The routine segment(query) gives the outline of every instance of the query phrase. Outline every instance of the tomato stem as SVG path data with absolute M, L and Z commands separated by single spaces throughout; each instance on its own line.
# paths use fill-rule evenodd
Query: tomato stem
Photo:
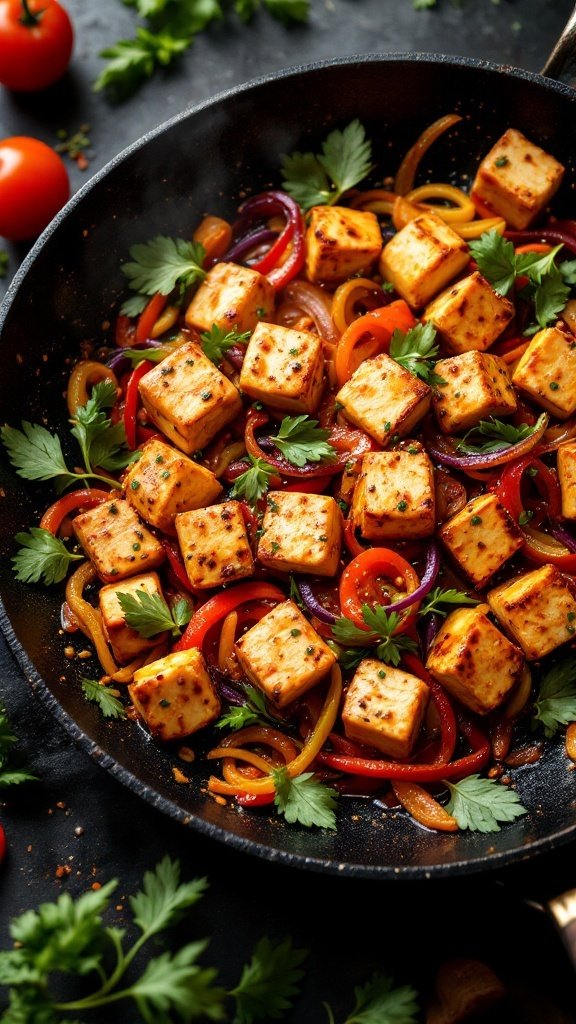
M 38 24 L 45 9 L 34 12 L 30 9 L 29 0 L 21 0 L 22 8 L 22 13 L 20 19 L 21 24 L 32 27 Z

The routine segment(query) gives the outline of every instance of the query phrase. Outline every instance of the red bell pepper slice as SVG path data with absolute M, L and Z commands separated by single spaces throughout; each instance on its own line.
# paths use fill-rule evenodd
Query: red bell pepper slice
M 418 586 L 420 581 L 413 567 L 399 554 L 387 548 L 372 548 L 361 551 L 345 568 L 340 579 L 339 592 L 342 614 L 352 621 L 360 628 L 369 632 L 369 628 L 363 618 L 362 607 L 367 601 L 361 594 L 367 584 L 374 583 L 378 577 L 384 576 L 393 581 L 400 577 L 405 583 L 407 593 L 414 591 Z M 403 632 L 408 626 L 412 613 L 417 610 L 418 602 L 410 609 L 410 615 L 404 618 L 395 632 Z
M 194 647 L 201 648 L 209 630 L 228 614 L 240 605 L 252 600 L 273 600 L 280 602 L 286 599 L 282 591 L 274 585 L 264 582 L 251 582 L 242 584 L 213 596 L 193 614 L 184 633 L 180 639 L 174 646 L 173 651 L 186 650 Z
M 175 542 L 163 537 L 161 543 L 166 555 L 170 566 L 178 582 L 183 588 L 189 592 L 193 592 L 186 570 L 184 563 L 177 545 Z
M 275 797 L 275 793 L 254 793 L 242 793 L 235 796 L 236 803 L 243 807 L 247 807 L 251 808 L 265 806 L 273 804 Z
M 559 483 L 555 472 L 538 458 L 532 454 L 505 466 L 496 483 L 490 487 L 517 524 L 524 510 L 521 488 L 525 472 L 532 467 L 538 472 L 534 477 L 534 483 L 545 503 L 548 516 L 553 519 L 561 514 L 561 495 Z M 527 559 L 540 565 L 551 563 L 569 574 L 576 573 L 576 555 L 553 538 L 527 524 L 520 524 L 526 539 L 522 552 Z
M 454 753 L 458 735 L 456 717 L 452 704 L 443 687 L 433 678 L 419 658 L 415 655 L 408 652 L 403 652 L 403 663 L 408 671 L 422 680 L 428 685 L 440 721 L 441 737 L 440 747 L 435 761 L 445 764 L 450 761 Z
M 40 522 L 40 528 L 47 530 L 56 536 L 63 520 L 71 512 L 80 509 L 91 509 L 112 497 L 112 492 L 94 488 L 84 488 L 69 493 L 60 498 L 46 510 Z
M 124 424 L 127 444 L 130 449 L 134 451 L 137 446 L 137 422 L 136 418 L 139 400 L 139 383 L 141 379 L 147 372 L 153 368 L 154 364 L 148 360 L 143 360 L 132 372 L 127 382 L 124 412 Z
M 276 291 L 281 290 L 298 274 L 304 265 L 305 251 L 304 220 L 299 205 L 288 195 L 279 191 L 269 191 L 250 199 L 241 209 L 241 213 L 251 221 L 257 218 L 267 218 L 280 214 L 286 218 L 285 226 L 266 254 L 257 262 L 251 267 L 266 276 Z M 284 262 L 278 263 L 290 244 L 291 248 Z

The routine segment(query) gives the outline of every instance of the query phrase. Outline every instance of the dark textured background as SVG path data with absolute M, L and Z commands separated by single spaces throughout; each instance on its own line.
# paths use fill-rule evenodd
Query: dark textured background
M 425 987 L 441 959 L 454 953 L 478 955 L 493 965 L 509 985 L 512 996 L 501 1020 L 535 1022 L 572 1021 L 574 979 L 548 919 L 528 906 L 523 897 L 541 899 L 576 885 L 573 846 L 494 876 L 445 882 L 380 884 L 297 873 L 252 859 L 190 833 L 141 802 L 80 753 L 30 693 L 27 684 L 1 641 L 0 692 L 29 762 L 42 782 L 10 795 L 1 813 L 10 850 L 0 873 L 0 944 L 6 946 L 8 918 L 66 889 L 76 895 L 93 882 L 119 877 L 118 908 L 146 870 L 166 852 L 181 859 L 185 876 L 208 875 L 211 890 L 182 929 L 187 938 L 214 937 L 205 959 L 219 967 L 224 984 L 233 984 L 239 966 L 262 933 L 278 938 L 288 935 L 310 949 L 309 972 L 301 1003 L 290 1019 L 304 1024 L 324 1020 L 320 1000 L 330 1000 L 343 1018 L 350 1005 L 352 985 L 374 970 L 391 970 L 400 979 Z M 415 12 L 409 0 L 313 0 L 310 25 L 286 29 L 262 13 L 248 28 L 231 18 L 202 34 L 177 66 L 156 76 L 127 103 L 115 107 L 91 92 L 91 83 L 101 67 L 98 50 L 133 31 L 134 14 L 117 0 L 66 0 L 76 28 L 76 47 L 71 71 L 59 85 L 35 97 L 0 94 L 0 134 L 32 134 L 53 145 L 60 127 L 72 132 L 88 121 L 93 148 L 88 173 L 70 166 L 73 189 L 130 142 L 180 109 L 264 72 L 325 57 L 356 53 L 418 50 L 467 55 L 538 71 L 571 10 L 570 0 L 503 0 L 497 7 L 488 0 L 438 0 L 437 10 Z M 25 249 L 8 246 L 13 272 Z M 116 1018 L 127 1024 L 138 1017 L 121 1010 Z M 112 915 L 120 924 L 125 918 L 120 909 Z M 60 879 L 62 865 L 72 870 Z

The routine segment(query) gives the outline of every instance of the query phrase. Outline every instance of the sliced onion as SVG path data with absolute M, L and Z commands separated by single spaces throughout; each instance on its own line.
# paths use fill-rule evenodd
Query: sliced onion
M 547 427 L 549 419 L 548 414 L 542 414 L 540 425 L 529 437 L 515 444 L 491 452 L 468 455 L 457 455 L 448 438 L 432 433 L 425 437 L 425 445 L 430 455 L 441 463 L 460 470 L 489 468 L 501 465 L 525 455 L 532 451 L 540 441 Z
M 247 699 L 246 694 L 240 691 L 230 684 L 227 676 L 223 673 L 214 665 L 209 664 L 208 667 L 209 674 L 218 692 L 219 696 L 229 704 L 236 706 L 240 706 L 245 704 Z
M 557 523 L 553 523 L 550 527 L 550 532 L 554 539 L 565 546 L 570 553 L 576 553 L 576 538 L 563 526 Z
M 441 616 L 433 612 L 425 617 L 425 623 L 423 641 L 424 654 L 427 656 L 439 630 L 442 620 Z
M 543 241 L 550 244 L 561 244 L 573 254 L 576 255 L 576 236 L 572 230 L 568 229 L 564 226 L 564 222 L 560 221 L 553 227 L 544 227 L 540 230 L 512 231 L 505 231 L 504 235 L 508 239 L 516 243 L 528 243 L 532 241 Z
M 122 373 L 122 371 L 132 365 L 131 359 L 125 355 L 125 348 L 120 348 L 111 355 L 106 361 L 106 365 L 117 373 Z M 159 348 L 163 346 L 163 342 L 153 339 L 147 339 L 143 342 L 128 346 L 130 349 L 147 350 L 145 349 Z
M 426 562 L 423 575 L 417 588 L 397 601 L 393 602 L 385 607 L 387 614 L 401 611 L 424 598 L 432 588 L 437 577 L 440 567 L 440 555 L 438 547 L 433 540 L 429 546 L 426 556 Z
M 283 295 L 288 302 L 298 307 L 313 319 L 318 334 L 325 340 L 333 344 L 337 343 L 340 336 L 334 325 L 331 314 L 331 303 L 332 297 L 319 288 L 307 282 L 298 280 L 290 282 L 284 290 Z
M 303 578 L 298 581 L 297 586 L 303 601 L 309 611 L 319 620 L 327 624 L 332 625 L 336 622 L 338 617 L 329 611 L 321 604 L 316 596 L 308 579 Z
M 242 260 L 251 252 L 260 246 L 271 243 L 278 237 L 276 232 L 267 228 L 260 228 L 249 233 L 234 243 L 228 251 L 220 258 L 219 262 L 238 262 Z

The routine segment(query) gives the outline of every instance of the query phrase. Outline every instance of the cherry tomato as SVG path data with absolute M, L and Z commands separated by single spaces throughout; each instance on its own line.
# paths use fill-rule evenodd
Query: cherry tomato
M 48 146 L 37 139 L 26 137 L 11 137 L 0 141 L 0 235 L 13 241 L 26 240 L 38 235 L 68 199 L 70 191 L 67 171 L 61 158 Z
M 73 30 L 69 16 L 56 0 L 0 0 L 0 82 L 11 90 L 30 92 L 41 90 L 58 80 L 68 67 L 73 47 Z

